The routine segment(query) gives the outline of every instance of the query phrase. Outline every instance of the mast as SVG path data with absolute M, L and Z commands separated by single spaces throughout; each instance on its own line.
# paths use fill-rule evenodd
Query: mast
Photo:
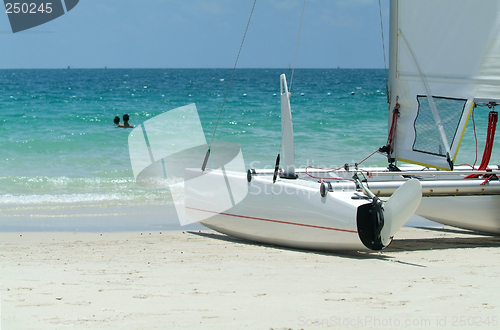
M 294 146 L 293 127 L 291 114 L 290 99 L 289 101 L 290 94 L 288 90 L 285 73 L 280 76 L 281 102 L 282 136 L 283 158 L 282 166 L 283 170 L 281 177 L 289 179 L 296 179 L 297 177 L 295 173 L 295 161 Z
M 398 95 L 397 82 L 396 84 L 397 76 L 397 63 L 398 59 L 397 55 L 398 49 L 398 32 L 399 28 L 398 19 L 398 6 L 399 0 L 390 0 L 390 14 L 389 37 L 389 92 L 390 102 L 388 106 L 388 129 L 390 129 L 392 122 L 393 117 L 392 112 L 397 103 Z M 396 159 L 395 150 L 391 155 L 388 151 L 388 159 Z M 397 143 L 397 140 L 394 142 Z

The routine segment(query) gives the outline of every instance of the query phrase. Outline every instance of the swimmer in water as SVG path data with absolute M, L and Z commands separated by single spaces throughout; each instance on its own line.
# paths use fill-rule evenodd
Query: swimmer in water
M 129 124 L 128 122 L 129 120 L 129 116 L 128 114 L 124 114 L 123 117 L 124 124 L 123 122 L 123 124 L 119 124 L 118 127 L 125 128 L 133 128 L 134 126 Z

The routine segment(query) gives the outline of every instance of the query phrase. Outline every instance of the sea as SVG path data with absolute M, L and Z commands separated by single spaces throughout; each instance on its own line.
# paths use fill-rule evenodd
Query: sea
M 240 145 L 246 168 L 273 168 L 280 147 L 281 129 L 280 104 L 280 74 L 286 74 L 290 89 L 297 166 L 337 167 L 357 163 L 385 144 L 387 137 L 388 108 L 386 96 L 386 71 L 382 69 L 286 69 L 235 69 L 201 69 L 64 69 L 0 70 L 0 231 L 44 230 L 75 231 L 165 230 L 179 227 L 170 190 L 144 188 L 136 184 L 129 155 L 128 139 L 131 129 L 116 128 L 113 122 L 115 116 L 129 115 L 131 124 L 136 126 L 167 111 L 190 104 L 196 105 L 206 140 L 210 141 L 215 131 L 214 140 L 235 142 Z M 473 125 L 469 123 L 457 161 L 472 164 L 479 148 L 479 163 L 486 134 L 487 112 L 475 114 L 475 138 Z M 387 157 L 377 153 L 365 161 L 364 165 L 386 167 Z M 500 161 L 495 147 L 491 163 Z

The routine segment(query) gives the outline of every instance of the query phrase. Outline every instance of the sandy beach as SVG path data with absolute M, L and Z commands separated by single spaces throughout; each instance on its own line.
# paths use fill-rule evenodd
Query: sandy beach
M 303 329 L 334 328 L 400 328 L 404 326 L 416 328 L 475 327 L 497 328 L 500 323 L 500 238 L 444 227 L 412 228 L 404 227 L 390 246 L 381 252 L 329 253 L 288 249 L 251 243 L 209 231 L 126 232 L 122 233 L 0 232 L 1 320 L 2 329 L 173 329 Z

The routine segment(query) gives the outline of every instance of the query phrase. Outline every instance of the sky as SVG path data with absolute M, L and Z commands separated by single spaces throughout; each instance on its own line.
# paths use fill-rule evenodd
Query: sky
M 20 68 L 146 68 L 233 68 L 254 2 L 250 0 L 80 0 L 77 6 L 59 18 L 28 30 L 12 34 L 7 14 L 0 14 L 0 69 Z M 384 68 L 384 60 L 378 0 L 306 0 L 295 68 Z M 304 0 L 257 0 L 238 63 L 237 68 L 287 68 L 293 66 Z M 389 0 L 381 0 L 385 43 L 387 52 Z

